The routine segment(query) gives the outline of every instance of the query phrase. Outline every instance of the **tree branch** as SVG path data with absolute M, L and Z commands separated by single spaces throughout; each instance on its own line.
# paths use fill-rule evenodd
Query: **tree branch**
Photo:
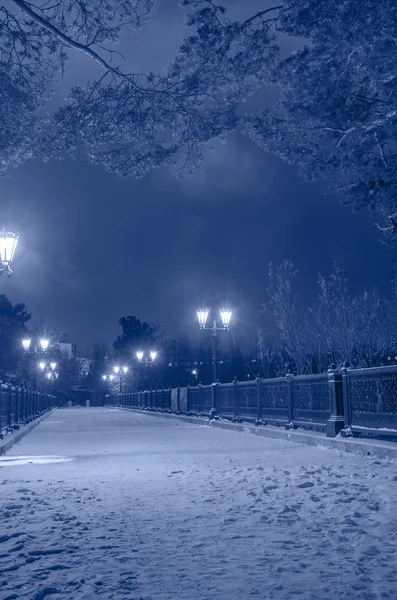
M 253 22 L 253 21 L 259 17 L 261 17 L 270 12 L 273 12 L 277 10 L 281 10 L 283 7 L 283 5 L 279 5 L 259 12 L 245 21 L 243 22 L 242 26 L 244 27 L 248 25 Z
M 36 22 L 69 47 L 82 52 L 89 56 L 108 72 L 116 76 L 126 79 L 129 83 L 136 91 L 140 92 L 144 91 L 136 83 L 131 80 L 130 76 L 126 75 L 116 67 L 113 67 L 96 52 L 87 46 L 72 39 L 35 12 L 31 8 L 25 1 L 21 0 L 10 0 Z

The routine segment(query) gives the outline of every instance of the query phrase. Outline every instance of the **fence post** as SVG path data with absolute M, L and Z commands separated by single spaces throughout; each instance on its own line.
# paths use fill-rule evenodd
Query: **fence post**
M 234 377 L 233 382 L 233 393 L 234 391 L 233 403 L 234 415 L 233 420 L 236 421 L 238 420 L 239 397 L 238 382 L 238 381 L 237 377 Z
M 287 391 L 288 413 L 288 422 L 284 428 L 288 429 L 294 428 L 294 415 L 293 392 L 293 375 L 290 370 L 286 373 Z
M 186 414 L 190 415 L 190 386 L 187 385 L 186 388 Z
M 8 430 L 11 430 L 12 425 L 11 420 L 12 422 L 12 393 L 11 386 L 7 386 L 8 407 L 7 408 L 7 424 Z
M 14 427 L 15 429 L 19 429 L 19 425 L 20 405 L 20 389 L 19 387 L 15 387 L 15 393 L 14 391 L 15 396 L 14 413 Z
M 345 363 L 341 370 L 342 376 L 342 390 L 343 396 L 344 418 L 344 433 L 341 435 L 348 435 L 351 427 L 352 422 L 351 413 L 350 396 L 349 383 L 349 378 L 347 364 Z
M 26 392 L 27 392 L 26 388 L 21 388 L 21 396 L 20 415 L 20 421 L 23 425 L 24 424 L 25 418 L 24 419 L 25 415 L 26 397 Z
M 211 409 L 209 413 L 209 419 L 213 419 L 219 417 L 217 407 L 217 398 L 218 394 L 217 393 L 218 385 L 217 381 L 212 384 L 211 390 L 212 394 L 212 405 Z
M 263 425 L 262 421 L 261 417 L 262 417 L 261 405 L 260 384 L 261 380 L 258 376 L 256 379 L 256 388 L 257 408 L 257 418 L 255 422 L 255 425 Z
M 344 415 L 342 373 L 336 370 L 336 367 L 333 363 L 328 370 L 328 380 L 329 392 L 331 415 L 326 424 L 326 433 L 327 437 L 335 437 L 344 427 Z

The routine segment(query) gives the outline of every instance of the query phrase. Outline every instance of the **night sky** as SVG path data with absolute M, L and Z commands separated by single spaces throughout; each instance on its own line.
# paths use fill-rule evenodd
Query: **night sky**
M 21 236 L 14 263 L 14 274 L 11 279 L 1 278 L 1 293 L 6 293 L 13 302 L 24 301 L 34 317 L 33 323 L 68 333 L 75 338 L 84 353 L 95 339 L 111 343 L 120 331 L 117 321 L 121 316 L 130 314 L 151 322 L 158 321 L 168 337 L 197 330 L 195 310 L 202 301 L 216 306 L 225 300 L 234 309 L 240 330 L 251 334 L 258 323 L 273 327 L 260 313 L 261 302 L 265 299 L 268 261 L 279 262 L 284 258 L 293 259 L 300 272 L 298 290 L 303 301 L 314 299 L 318 272 L 329 273 L 335 260 L 347 268 L 352 294 L 377 286 L 386 294 L 392 275 L 396 252 L 379 244 L 377 231 L 366 213 L 354 215 L 333 196 L 327 194 L 323 183 L 306 183 L 298 177 L 295 169 L 266 154 L 239 133 L 234 133 L 225 144 L 214 143 L 214 151 L 208 153 L 203 171 L 177 180 L 166 170 L 153 171 L 141 180 L 123 180 L 87 163 L 30 161 L 11 173 L 10 179 L 0 181 L 1 217 L 19 225 Z M 183 15 L 176 0 L 159 2 L 151 25 L 121 46 L 131 67 L 140 71 L 161 68 L 171 59 L 183 32 Z M 70 83 L 95 76 L 98 72 L 88 59 L 79 56 L 71 64 L 65 83 L 57 92 L 54 101 L 61 98 Z M 243 7 L 249 12 L 264 2 L 246 0 Z M 238 1 L 224 3 L 236 6 Z

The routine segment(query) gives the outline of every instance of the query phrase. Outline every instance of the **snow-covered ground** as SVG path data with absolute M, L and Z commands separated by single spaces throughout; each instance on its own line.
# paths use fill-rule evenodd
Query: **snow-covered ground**
M 376 600 L 397 598 L 397 463 L 270 439 L 114 409 L 76 408 L 55 411 L 0 460 L 0 600 L 248 600 L 252 599 L 351 600 Z

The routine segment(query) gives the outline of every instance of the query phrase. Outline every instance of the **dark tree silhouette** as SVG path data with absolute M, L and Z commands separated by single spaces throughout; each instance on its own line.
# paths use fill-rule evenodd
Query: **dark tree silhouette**
M 135 358 L 135 352 L 140 349 L 149 350 L 155 345 L 159 337 L 156 331 L 156 328 L 141 320 L 134 316 L 128 316 L 120 318 L 119 323 L 122 329 L 122 334 L 118 336 L 113 345 L 114 350 L 120 358 L 128 359 Z
M 3 294 L 0 297 L 0 380 L 12 379 L 16 374 L 21 356 L 21 342 L 26 330 L 25 324 L 30 320 L 31 316 L 26 310 L 23 303 L 12 305 L 7 296 Z

